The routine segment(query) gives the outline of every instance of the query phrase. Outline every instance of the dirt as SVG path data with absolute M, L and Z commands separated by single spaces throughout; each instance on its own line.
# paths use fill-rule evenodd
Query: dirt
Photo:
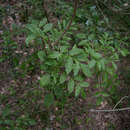
M 75 99 L 71 97 L 68 101 L 69 102 L 65 105 L 64 112 L 61 116 L 60 114 L 58 118 L 63 119 L 58 122 L 55 120 L 56 116 L 56 112 L 60 109 L 56 107 L 54 111 L 53 109 L 52 115 L 50 115 L 51 119 L 51 129 L 53 130 L 57 129 L 61 130 L 60 129 L 61 124 L 65 124 L 69 127 L 65 130 L 115 130 L 129 130 L 130 128 L 130 111 L 116 112 L 91 112 L 88 110 L 93 109 L 112 109 L 114 105 L 110 105 L 108 101 L 106 100 L 103 101 L 100 106 L 96 106 L 96 98 L 93 96 L 97 90 L 98 89 L 90 87 L 86 90 L 87 94 L 87 95 L 86 99 L 78 98 L 80 99 Z M 3 95 L 9 94 L 9 88 L 10 88 L 12 84 L 17 88 L 16 90 L 17 96 L 16 98 L 20 99 L 26 93 L 28 93 L 34 89 L 40 89 L 33 86 L 30 87 L 32 88 L 26 88 L 26 85 L 31 84 L 29 85 L 33 85 L 32 81 L 33 82 L 36 81 L 38 76 L 39 76 L 39 72 L 38 72 L 32 76 L 31 74 L 26 77 L 27 78 L 19 79 L 15 80 L 12 76 L 12 72 L 13 68 L 11 68 L 9 61 L 4 61 L 6 62 L 0 63 L 0 77 L 1 75 L 0 82 L 0 93 Z M 15 104 L 13 105 L 12 106 L 12 110 L 15 111 L 17 103 L 16 102 L 13 98 L 9 98 L 8 100 L 8 104 Z M 31 128 L 30 130 L 34 130 L 38 129 L 41 130 L 43 126 L 42 121 L 38 121 L 40 125 L 35 126 L 35 128 Z M 123 86 L 119 87 L 119 93 L 121 93 L 124 88 L 124 83 Z M 31 104 L 31 108 L 29 109 L 35 109 L 35 104 Z M 41 100 L 39 100 L 37 105 L 42 106 Z M 52 19 L 50 18 L 53 22 L 54 22 L 58 21 L 56 19 Z M 27 52 L 25 50 L 21 50 L 23 54 Z M 128 102 L 126 100 L 125 106 L 127 106 Z M 41 116 L 38 114 L 36 117 L 40 120 L 38 116 Z M 5 104 L 0 104 L 4 107 Z M 51 15 L 48 17 L 52 17 L 52 13 Z M 48 12 L 50 11 L 47 8 Z M 40 114 L 43 114 L 42 111 Z M 125 92 L 124 90 L 124 94 L 125 96 Z

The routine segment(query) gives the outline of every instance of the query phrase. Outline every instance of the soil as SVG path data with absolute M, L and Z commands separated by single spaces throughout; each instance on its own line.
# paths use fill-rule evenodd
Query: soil
M 113 109 L 113 108 L 115 104 L 110 104 L 108 100 L 106 98 L 99 106 L 95 105 L 96 103 L 96 98 L 93 96 L 97 90 L 98 89 L 90 87 L 86 89 L 87 95 L 86 99 L 82 99 L 82 98 L 75 99 L 72 97 L 68 100 L 65 106 L 63 114 L 57 114 L 60 108 L 56 107 L 53 108 L 50 113 L 50 124 L 51 130 L 58 130 L 64 124 L 68 126 L 68 128 L 64 128 L 64 130 L 130 130 L 130 111 L 114 112 L 92 112 L 89 110 L 94 109 Z M 24 99 L 24 95 L 29 94 L 32 90 L 36 90 L 45 91 L 39 87 L 36 88 L 35 85 L 38 85 L 37 80 L 41 72 L 39 71 L 38 71 L 34 73 L 29 73 L 23 78 L 19 77 L 15 78 L 13 74 L 16 68 L 12 68 L 10 61 L 9 60 L 1 63 L 0 64 L 0 94 L 2 95 L 6 95 L 8 98 L 6 102 L 4 100 L 0 105 L 0 110 L 5 108 L 6 104 L 11 106 L 11 110 L 15 112 L 17 109 L 20 113 L 20 115 L 24 114 L 23 110 L 22 112 L 22 108 L 18 108 L 18 104 L 19 100 Z M 43 115 L 49 114 L 47 112 L 43 110 L 43 106 L 42 104 L 44 96 L 45 95 L 41 95 L 39 100 L 38 100 L 34 102 L 31 101 L 31 97 L 26 101 L 30 103 L 25 109 L 28 112 L 36 113 L 34 117 L 38 120 L 38 125 L 28 129 L 31 130 L 41 130 L 46 127 L 46 130 L 50 130 L 44 123 L 45 120 L 41 121 L 40 117 L 43 113 Z M 127 92 L 127 95 L 130 94 L 129 87 L 129 85 L 124 82 L 123 76 L 121 76 L 122 80 L 121 85 L 118 89 L 118 94 L 122 93 L 122 98 Z M 23 56 L 26 52 L 27 52 L 25 48 L 21 48 L 21 42 L 25 43 L 25 37 L 21 40 L 16 42 L 19 46 L 17 51 L 19 52 L 21 51 Z M 128 61 L 125 65 L 120 63 L 119 68 L 124 68 L 127 66 L 129 66 L 128 59 L 124 59 L 124 62 Z M 12 85 L 15 90 L 15 95 L 10 95 L 10 87 L 12 87 Z M 0 49 L 1 47 L 0 54 L 1 52 L 1 56 L 3 51 L 2 49 L 4 45 L 0 44 Z M 128 99 L 126 102 L 125 100 L 123 106 L 126 107 L 128 103 Z M 50 19 L 54 22 L 56 22 L 56 19 L 51 19 L 52 15 L 48 18 Z M 57 115 L 60 120 L 60 121 L 55 120 Z M 5 26 L 11 28 L 10 24 Z M 23 57 L 20 60 L 24 62 Z M 8 21 L 4 22 L 4 23 L 8 24 Z M 36 109 L 36 104 L 38 107 L 37 111 Z M 92 84 L 91 81 L 90 79 L 90 84 Z M 1 32 L 5 30 L 0 30 Z M 16 20 L 12 20 L 13 22 Z M 31 51 L 31 49 L 29 50 L 28 51 Z M 34 98 L 33 95 L 32 98 Z M 16 2 L 15 0 L 14 3 Z M 13 1 L 12 4 L 13 6 Z M 19 21 L 18 19 L 17 22 Z M 123 69 L 119 70 L 120 71 Z

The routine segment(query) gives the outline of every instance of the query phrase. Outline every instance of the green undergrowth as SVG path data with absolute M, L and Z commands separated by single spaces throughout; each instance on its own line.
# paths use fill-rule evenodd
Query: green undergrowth
M 5 28 L 5 26 L 0 27 L 3 31 L 1 37 L 3 41 L 0 45 L 2 49 L 0 53 L 0 60 L 1 68 L 6 65 L 8 69 L 0 71 L 0 79 L 6 87 L 0 92 L 0 130 L 18 130 L 37 129 L 39 125 L 41 129 L 48 129 L 54 127 L 58 128 L 54 124 L 60 124 L 60 129 L 66 129 L 71 127 L 71 125 L 62 120 L 67 109 L 73 111 L 74 103 L 80 99 L 85 101 L 88 98 L 89 92 L 92 88 L 95 90 L 93 95 L 96 100 L 96 105 L 100 105 L 105 100 L 109 101 L 112 105 L 117 103 L 121 97 L 120 97 L 118 89 L 122 81 L 119 78 L 119 74 L 121 73 L 125 79 L 125 83 L 128 87 L 130 72 L 129 67 L 122 73 L 120 72 L 119 67 L 120 62 L 129 54 L 129 37 L 118 30 L 114 29 L 113 25 L 108 17 L 103 17 L 99 9 L 100 8 L 89 0 L 88 5 L 84 2 L 79 3 L 76 15 L 72 22 L 71 26 L 66 31 L 64 35 L 63 34 L 71 18 L 73 11 L 72 2 L 66 2 L 61 0 L 56 2 L 57 7 L 53 8 L 53 4 L 48 8 L 52 11 L 53 15 L 56 19 L 56 23 L 49 22 L 43 7 L 43 1 L 29 0 L 22 3 L 19 5 L 7 5 L 5 9 L 0 5 L 0 15 L 4 20 L 6 17 L 6 13 L 16 21 L 15 15 L 14 15 L 18 7 L 22 10 L 18 13 L 20 17 L 19 20 L 23 26 L 14 22 L 12 25 L 12 30 Z M 86 125 L 91 119 L 85 117 L 84 121 L 78 118 L 78 114 L 83 113 L 87 114 L 86 110 L 77 108 L 81 111 L 74 117 L 72 112 L 69 118 L 74 119 L 70 122 L 74 125 L 80 125 L 83 121 Z M 21 42 L 16 39 L 18 36 L 24 38 Z M 61 39 L 58 38 L 62 35 Z M 112 129 L 116 127 L 112 126 Z M 121 28 L 124 27 L 122 24 Z M 92 103 L 87 103 L 91 105 Z

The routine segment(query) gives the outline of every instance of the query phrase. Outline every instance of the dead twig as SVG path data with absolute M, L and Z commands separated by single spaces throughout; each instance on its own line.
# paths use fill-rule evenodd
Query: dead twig
M 129 96 L 125 96 L 121 98 L 116 104 L 113 109 L 115 109 L 125 98 L 129 98 Z
M 88 111 L 92 112 L 114 112 L 123 111 L 130 110 L 130 107 L 126 107 L 126 108 L 115 109 L 107 110 L 98 110 L 92 109 Z
M 129 98 L 129 96 L 125 96 L 119 100 L 116 104 L 113 109 L 108 110 L 104 110 L 98 109 L 100 110 L 94 109 L 88 110 L 91 112 L 113 112 L 124 111 L 128 110 L 126 111 L 130 110 L 130 107 L 122 108 L 118 109 L 114 109 L 126 98 Z

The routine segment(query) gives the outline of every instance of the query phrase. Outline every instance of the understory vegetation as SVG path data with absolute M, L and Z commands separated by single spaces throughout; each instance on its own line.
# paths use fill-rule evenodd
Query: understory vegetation
M 93 129 L 106 130 L 130 130 L 130 103 L 129 99 L 130 91 L 130 40 L 130 2 L 127 0 L 119 0 L 115 1 L 109 0 L 44 0 L 14 0 L 10 1 L 6 0 L 1 0 L 0 3 L 0 130 L 82 130 L 89 130 Z

